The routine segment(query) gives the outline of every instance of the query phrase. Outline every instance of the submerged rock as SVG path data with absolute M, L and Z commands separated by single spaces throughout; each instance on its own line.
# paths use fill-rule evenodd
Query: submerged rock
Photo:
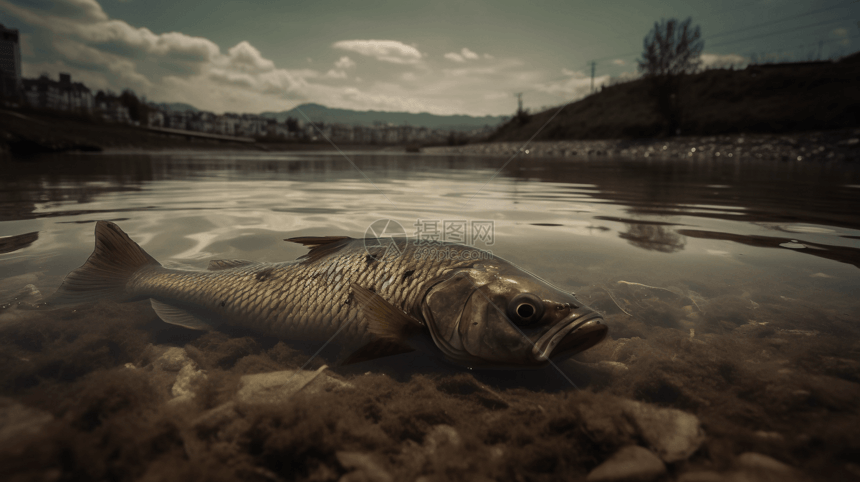
M 192 400 L 195 394 L 194 387 L 202 380 L 206 378 L 206 373 L 198 368 L 196 363 L 190 358 L 184 348 L 159 346 L 151 345 L 148 349 L 154 359 L 151 364 L 153 377 L 157 384 L 164 386 L 169 390 L 167 396 L 171 397 L 168 403 L 181 403 Z M 127 363 L 125 367 L 131 369 L 136 369 L 134 365 Z
M 201 380 L 206 378 L 206 373 L 198 369 L 197 365 L 187 354 L 184 348 L 170 347 L 165 349 L 161 347 L 152 347 L 156 352 L 164 350 L 152 363 L 153 370 L 161 374 L 156 376 L 168 381 L 172 398 L 168 403 L 178 403 L 192 400 L 195 394 L 194 388 Z M 134 368 L 133 364 L 130 368 Z
M 195 394 L 193 390 L 194 386 L 200 380 L 206 378 L 205 372 L 197 369 L 194 362 L 184 365 L 180 370 L 172 387 L 171 392 L 175 400 L 181 398 L 190 400 Z
M 291 396 L 300 391 L 307 393 L 329 392 L 352 387 L 352 385 L 335 378 L 323 372 L 328 366 L 322 366 L 317 371 L 303 370 L 288 370 L 244 376 L 240 379 L 239 390 L 236 395 L 236 401 L 246 403 L 279 403 L 287 401 Z
M 747 452 L 738 456 L 737 461 L 737 465 L 745 469 L 758 472 L 768 472 L 775 475 L 779 475 L 789 477 L 789 480 L 795 480 L 791 476 L 797 478 L 800 474 L 796 469 L 784 463 L 765 455 L 753 452 Z
M 661 408 L 634 401 L 627 401 L 625 405 L 624 411 L 634 422 L 641 436 L 647 443 L 660 457 L 664 462 L 671 463 L 687 459 L 691 455 L 699 448 L 705 439 L 705 435 L 696 416 L 676 409 Z
M 458 448 L 462 446 L 462 439 L 456 429 L 449 425 L 441 424 L 433 427 L 425 436 L 423 444 L 426 455 L 433 455 L 439 448 L 447 446 Z
M 175 347 L 168 347 L 153 363 L 154 368 L 166 371 L 179 372 L 182 368 L 190 363 L 193 363 L 183 348 Z
M 631 445 L 622 448 L 603 463 L 589 473 L 586 480 L 594 482 L 647 482 L 655 479 L 666 473 L 666 469 L 664 463 L 654 453 L 640 446 Z

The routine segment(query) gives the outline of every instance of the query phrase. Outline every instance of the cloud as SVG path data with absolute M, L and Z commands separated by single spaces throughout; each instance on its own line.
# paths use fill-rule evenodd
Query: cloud
M 535 90 L 549 94 L 563 99 L 568 102 L 573 101 L 586 96 L 591 92 L 592 79 L 590 75 L 582 71 L 573 71 L 566 69 L 561 69 L 567 78 L 550 82 L 540 83 L 535 86 Z M 603 85 L 608 85 L 611 80 L 609 75 L 595 76 L 593 80 L 595 89 Z
M 332 45 L 334 48 L 356 52 L 356 53 L 375 58 L 380 61 L 398 64 L 414 64 L 422 60 L 423 54 L 416 48 L 394 40 L 345 40 L 336 42 Z
M 338 79 L 343 79 L 347 78 L 347 76 L 346 72 L 342 70 L 331 69 L 323 76 L 327 78 Z
M 748 63 L 748 58 L 735 54 L 712 54 L 704 53 L 700 55 L 701 64 L 703 68 L 723 68 L 731 66 L 740 66 Z
M 459 53 L 455 52 L 452 52 L 444 54 L 444 58 L 459 63 L 463 63 L 469 60 L 476 60 L 482 57 L 473 51 L 469 49 L 464 47 Z M 484 54 L 484 59 L 493 59 L 493 56 L 488 54 Z
M 247 41 L 243 41 L 228 50 L 228 55 L 224 56 L 216 55 L 216 64 L 220 64 L 225 65 L 235 70 L 253 72 L 267 72 L 275 69 L 274 64 L 271 60 L 263 58 L 260 52 Z
M 563 75 L 579 78 L 582 78 L 586 76 L 582 71 L 572 71 L 568 69 L 562 67 L 561 71 Z
M 474 60 L 479 58 L 479 55 L 472 51 L 467 48 L 463 48 L 461 51 L 462 56 L 466 59 Z
M 626 65 L 626 61 L 622 59 L 614 59 L 610 62 L 614 65 L 618 66 L 622 66 Z
M 848 37 L 848 30 L 845 28 L 837 28 L 831 31 L 831 36 L 837 37 L 837 39 L 842 39 L 838 43 L 841 45 L 845 46 L 849 45 L 850 41 L 847 37 Z M 860 26 L 860 24 L 857 25 Z
M 332 79 L 346 79 L 348 76 L 345 70 L 355 67 L 356 63 L 346 56 L 342 56 L 341 58 L 334 62 L 334 68 L 330 70 L 322 77 Z
M 158 102 L 186 102 L 212 112 L 257 112 L 290 109 L 298 103 L 311 101 L 338 108 L 365 110 L 391 110 L 443 114 L 510 114 L 516 109 L 516 100 L 510 93 L 526 91 L 536 85 L 553 94 L 529 92 L 526 96 L 526 105 L 541 105 L 553 100 L 552 95 L 568 87 L 547 83 L 558 73 L 538 69 L 524 61 L 507 57 L 497 58 L 465 48 L 449 53 L 462 60 L 453 60 L 447 55 L 429 56 L 416 47 L 392 40 L 347 40 L 328 45 L 333 49 L 315 54 L 316 60 L 298 55 L 293 66 L 280 65 L 255 46 L 253 37 L 223 48 L 210 39 L 178 32 L 159 33 L 109 17 L 95 0 L 0 0 L 3 18 L 22 30 L 22 63 L 25 77 L 33 77 L 45 72 L 55 78 L 59 72 L 71 73 L 74 81 L 84 81 L 91 89 L 110 89 L 116 92 L 129 88 Z M 371 57 L 383 62 L 357 76 L 356 55 Z M 577 72 L 569 76 L 572 80 L 583 73 Z
M 335 62 L 335 68 L 343 70 L 357 66 L 356 63 L 347 56 L 342 56 L 339 60 Z

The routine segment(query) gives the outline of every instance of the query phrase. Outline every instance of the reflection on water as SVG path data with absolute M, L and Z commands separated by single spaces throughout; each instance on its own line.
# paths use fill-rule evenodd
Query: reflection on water
M 445 157 L 359 154 L 351 157 L 372 183 L 340 156 L 329 154 L 222 154 L 193 153 L 168 155 L 60 156 L 37 163 L 7 164 L 0 185 L 0 229 L 6 273 L 28 271 L 26 260 L 52 258 L 56 261 L 41 266 L 55 283 L 61 271 L 74 266 L 91 247 L 91 222 L 100 218 L 117 221 L 159 259 L 191 263 L 212 257 L 251 257 L 278 260 L 300 253 L 278 241 L 288 234 L 361 234 L 376 219 L 391 218 L 411 227 L 418 219 L 478 219 L 495 221 L 496 252 L 539 271 L 549 270 L 573 288 L 594 284 L 594 278 L 631 278 L 639 268 L 652 280 L 661 274 L 647 266 L 685 266 L 687 271 L 714 269 L 731 273 L 761 264 L 768 267 L 761 275 L 781 276 L 801 254 L 836 262 L 816 268 L 843 271 L 841 263 L 856 264 L 860 172 L 855 167 L 829 164 L 686 161 L 563 161 L 524 159 L 509 163 L 494 181 L 483 186 L 504 160 L 478 157 Z M 834 277 L 847 288 L 854 280 L 852 276 Z M 801 242 L 803 249 L 786 249 L 785 242 Z M 643 258 L 643 250 L 655 253 L 658 258 Z M 773 236 L 774 232 L 791 233 L 792 238 Z M 760 249 L 745 252 L 737 243 Z M 621 273 L 611 271 L 625 265 Z

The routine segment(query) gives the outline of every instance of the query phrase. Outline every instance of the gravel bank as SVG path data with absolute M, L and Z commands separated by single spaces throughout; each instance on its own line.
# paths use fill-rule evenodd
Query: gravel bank
M 813 132 L 777 135 L 771 134 L 745 134 L 644 139 L 584 140 L 558 141 L 488 143 L 457 146 L 423 147 L 422 152 L 430 154 L 457 154 L 495 156 L 509 156 L 521 151 L 524 155 L 540 157 L 589 158 L 604 156 L 622 157 L 693 158 L 711 157 L 718 158 L 748 158 L 785 161 L 860 161 L 860 129 Z

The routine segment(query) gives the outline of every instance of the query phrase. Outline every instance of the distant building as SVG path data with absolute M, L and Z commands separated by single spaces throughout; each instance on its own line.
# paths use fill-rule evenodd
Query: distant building
M 93 112 L 94 105 L 94 99 L 91 91 L 82 83 L 72 83 L 70 74 L 60 73 L 60 81 L 55 81 L 46 76 L 42 76 L 37 79 L 22 79 L 25 100 L 31 106 L 40 108 L 89 113 Z
M 159 110 L 152 109 L 148 113 L 147 125 L 153 127 L 165 127 L 165 118 L 164 113 Z
M 115 99 L 111 99 L 101 102 L 97 106 L 102 118 L 108 121 L 119 123 L 128 124 L 132 123 L 128 108 Z
M 166 113 L 165 120 L 165 127 L 176 129 L 187 129 L 188 127 L 189 112 L 185 111 L 171 111 Z
M 0 94 L 3 97 L 18 97 L 22 88 L 21 65 L 21 61 L 19 37 L 19 33 L 17 29 L 7 29 L 0 23 Z

